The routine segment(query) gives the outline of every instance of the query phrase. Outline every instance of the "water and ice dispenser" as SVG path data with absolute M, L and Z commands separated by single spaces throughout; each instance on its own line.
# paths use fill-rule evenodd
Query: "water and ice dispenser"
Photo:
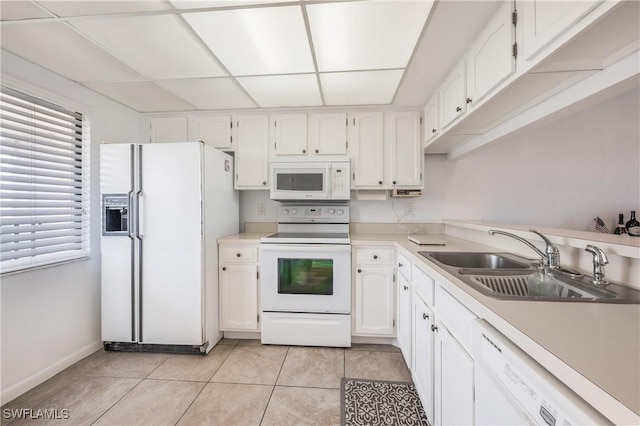
M 102 235 L 129 235 L 129 198 L 128 194 L 103 194 L 102 199 L 102 205 L 103 223 Z

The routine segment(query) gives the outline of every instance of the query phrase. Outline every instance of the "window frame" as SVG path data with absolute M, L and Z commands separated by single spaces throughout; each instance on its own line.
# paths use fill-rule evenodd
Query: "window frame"
M 88 117 L 90 110 L 86 106 L 55 95 L 33 86 L 28 85 L 2 74 L 2 85 L 10 89 L 70 111 L 79 112 L 82 116 L 81 127 L 82 131 L 81 146 L 81 210 L 82 214 L 81 223 L 81 248 L 77 250 L 69 250 L 58 252 L 34 255 L 17 259 L 0 261 L 0 276 L 5 276 L 17 273 L 78 261 L 86 260 L 90 258 L 91 211 L 90 207 L 91 201 L 90 189 L 91 185 L 90 177 L 91 173 L 90 166 L 91 162 L 90 155 L 90 122 Z

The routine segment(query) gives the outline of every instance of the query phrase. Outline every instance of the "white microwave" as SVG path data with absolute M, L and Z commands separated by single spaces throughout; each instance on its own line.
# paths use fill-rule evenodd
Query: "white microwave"
M 270 199 L 279 201 L 286 200 L 350 200 L 350 161 L 339 161 L 337 162 L 311 162 L 307 163 L 293 162 L 270 162 L 270 176 L 271 180 Z

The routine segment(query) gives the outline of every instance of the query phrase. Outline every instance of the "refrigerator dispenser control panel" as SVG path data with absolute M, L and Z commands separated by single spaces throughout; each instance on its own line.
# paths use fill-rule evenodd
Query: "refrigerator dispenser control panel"
M 104 194 L 102 198 L 102 210 L 103 214 L 102 229 L 102 235 L 129 235 L 129 230 L 128 222 L 129 214 L 129 198 L 128 194 Z

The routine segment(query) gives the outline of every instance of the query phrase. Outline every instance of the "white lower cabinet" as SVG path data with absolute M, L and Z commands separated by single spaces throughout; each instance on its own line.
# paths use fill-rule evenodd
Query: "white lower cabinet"
M 397 340 L 406 363 L 409 368 L 412 364 L 412 310 L 413 308 L 411 300 L 411 284 L 402 274 L 398 274 L 397 299 Z
M 474 421 L 473 409 L 474 401 L 474 363 L 472 358 L 463 348 L 443 323 L 437 320 L 437 330 L 435 342 L 435 425 L 472 425 Z
M 395 291 L 394 268 L 386 266 L 360 266 L 356 268 L 355 283 L 355 294 L 354 301 L 355 321 L 354 334 L 365 335 L 394 336 L 394 315 Z
M 412 373 L 414 382 L 419 394 L 425 413 L 430 424 L 434 424 L 434 359 L 435 329 L 433 328 L 435 318 L 433 312 L 414 290 L 413 297 L 413 333 L 412 346 L 413 350 L 412 365 Z
M 219 287 L 220 327 L 222 331 L 259 331 L 259 288 L 258 261 L 257 257 L 258 247 L 250 245 L 240 246 L 227 246 L 221 245 L 219 252 Z

